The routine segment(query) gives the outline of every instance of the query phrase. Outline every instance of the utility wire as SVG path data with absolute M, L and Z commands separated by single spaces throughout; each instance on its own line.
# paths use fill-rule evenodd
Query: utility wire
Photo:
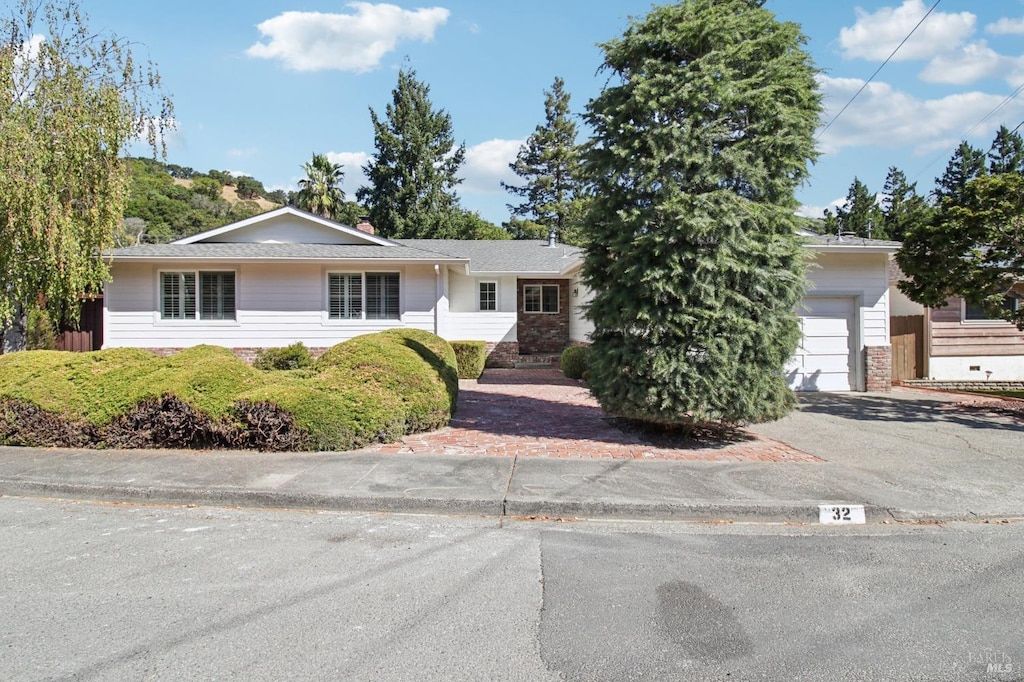
M 816 135 L 815 139 L 820 138 L 839 118 L 849 107 L 853 102 L 866 88 L 878 74 L 892 59 L 902 47 L 936 8 L 940 4 L 941 0 L 936 0 L 932 6 L 885 60 L 841 109 Z

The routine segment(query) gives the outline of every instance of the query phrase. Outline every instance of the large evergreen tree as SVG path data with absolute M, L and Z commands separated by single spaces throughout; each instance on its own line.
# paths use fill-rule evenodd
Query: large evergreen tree
M 465 145 L 455 145 L 450 114 L 434 109 L 429 98 L 429 86 L 417 79 L 413 70 L 399 72 L 397 85 L 382 120 L 371 107 L 370 112 L 374 130 L 376 153 L 363 169 L 370 182 L 369 186 L 361 187 L 357 193 L 357 199 L 367 207 L 372 222 L 382 236 L 400 238 L 455 238 L 459 227 L 457 212 L 459 207 L 455 188 L 461 181 L 456 175 L 464 162 Z
M 967 183 L 957 204 L 945 203 L 937 219 L 910 232 L 896 256 L 899 265 L 909 278 L 897 286 L 912 299 L 928 307 L 944 307 L 949 296 L 959 296 L 983 306 L 989 316 L 1013 321 L 1024 330 L 1024 292 L 1014 288 L 1024 277 L 1024 178 L 1015 172 L 995 175 L 983 175 Z M 1007 296 L 1018 301 L 1006 306 Z
M 856 176 L 848 191 L 845 204 L 837 208 L 836 213 L 840 231 L 844 233 L 851 233 L 859 237 L 886 239 L 881 210 L 877 203 L 877 195 L 869 190 Z
M 24 348 L 24 320 L 27 307 L 42 299 L 53 320 L 76 320 L 81 295 L 99 291 L 110 272 L 100 253 L 114 243 L 114 233 L 121 230 L 130 177 L 124 151 L 136 138 L 147 138 L 154 151 L 161 150 L 163 126 L 172 120 L 171 102 L 162 94 L 159 75 L 151 64 L 136 63 L 127 39 L 95 33 L 75 0 L 15 0 L 7 17 L 0 17 L 0 289 L 0 348 L 5 351 Z
M 884 227 L 884 238 L 901 241 L 905 238 L 907 234 L 930 220 L 932 211 L 925 198 L 917 194 L 916 183 L 908 183 L 905 173 L 894 166 L 890 166 L 883 188 L 882 219 Z
M 595 131 L 585 154 L 585 173 L 593 188 L 583 277 L 595 295 L 586 315 L 593 321 L 591 389 L 606 411 L 658 423 L 737 423 L 775 419 L 789 412 L 795 401 L 782 372 L 799 343 L 800 331 L 794 311 L 804 292 L 805 251 L 796 233 L 795 192 L 815 154 L 813 138 L 821 107 L 812 63 L 798 25 L 778 22 L 757 0 L 688 0 L 654 9 L 643 19 L 633 22 L 622 37 L 604 44 L 605 65 L 614 80 L 588 105 L 586 119 Z
M 1024 172 L 1024 140 L 1016 130 L 1011 131 L 1003 124 L 997 132 L 988 153 L 989 167 L 988 171 L 992 174 L 1019 173 Z
M 507 206 L 513 216 L 524 218 L 555 233 L 562 242 L 574 244 L 579 242 L 579 225 L 582 196 L 579 172 L 579 148 L 576 142 L 577 128 L 570 115 L 570 95 L 564 88 L 564 80 L 556 76 L 550 91 L 545 92 L 545 121 L 536 128 L 519 150 L 516 160 L 508 166 L 523 180 L 523 185 L 511 185 L 503 182 L 502 187 L 524 199 L 521 204 Z
M 980 175 L 985 173 L 985 153 L 981 150 L 973 147 L 963 140 L 947 164 L 946 168 L 942 176 L 935 179 L 935 186 L 933 193 L 937 205 L 941 207 L 943 203 L 959 203 L 968 182 Z

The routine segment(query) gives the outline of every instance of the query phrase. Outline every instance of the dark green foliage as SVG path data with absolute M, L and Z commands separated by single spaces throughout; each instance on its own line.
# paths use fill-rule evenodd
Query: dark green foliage
M 311 365 L 312 359 L 306 346 L 301 342 L 297 342 L 285 347 L 260 349 L 253 362 L 253 366 L 262 370 L 289 370 L 302 369 Z
M 989 173 L 993 174 L 1018 173 L 1024 173 L 1024 140 L 1016 130 L 1011 131 L 1003 124 L 997 132 L 987 156 L 989 163 Z
M 235 185 L 238 196 L 243 199 L 253 199 L 261 197 L 267 193 L 262 183 L 249 175 L 237 178 Z
M 486 355 L 486 344 L 482 341 L 453 341 L 451 344 L 457 358 L 458 372 L 458 378 L 476 380 L 481 376 L 485 365 Z
M 883 221 L 885 238 L 902 242 L 908 233 L 918 229 L 932 218 L 933 210 L 924 197 L 917 194 L 916 183 L 908 183 L 904 172 L 895 167 L 890 166 L 883 190 L 884 198 L 882 204 Z
M 956 150 L 948 163 L 943 176 L 936 178 L 933 193 L 936 202 L 940 207 L 945 203 L 959 204 L 967 183 L 973 179 L 985 173 L 985 153 L 963 141 Z
M 576 141 L 577 129 L 569 111 L 570 95 L 564 88 L 564 80 L 557 76 L 550 91 L 545 91 L 545 120 L 527 139 L 518 152 L 516 160 L 508 166 L 523 180 L 523 185 L 510 185 L 503 182 L 501 187 L 524 199 L 521 204 L 507 206 L 514 217 L 523 217 L 544 228 L 546 238 L 548 232 L 554 231 L 558 239 L 565 243 L 580 244 L 579 225 L 581 215 L 583 188 L 580 173 L 580 151 Z
M 264 210 L 256 202 L 246 199 L 262 195 L 264 190 L 261 182 L 250 177 L 234 179 L 225 171 L 213 171 L 204 175 L 194 175 L 184 184 L 175 183 L 167 165 L 153 159 L 137 158 L 130 160 L 131 177 L 129 198 L 124 213 L 125 219 L 137 218 L 145 221 L 141 242 L 160 243 L 170 241 L 256 215 Z M 222 198 L 222 189 L 226 181 L 237 183 L 236 190 L 241 201 L 230 203 Z M 130 245 L 136 242 L 137 231 L 131 234 L 119 235 L 118 241 L 124 245 Z
M 561 370 L 566 377 L 574 379 L 582 379 L 589 369 L 590 359 L 590 347 L 583 345 L 577 345 L 566 348 L 561 355 L 560 364 Z
M 882 213 L 877 204 L 877 195 L 869 191 L 867 187 L 856 177 L 848 190 L 845 204 L 837 209 L 836 214 L 839 230 L 843 233 L 851 233 L 856 236 L 866 238 L 887 239 L 882 218 Z
M 139 349 L 115 349 L 89 353 L 33 351 L 0 356 L 0 444 L 148 447 L 242 447 L 262 449 L 349 449 L 446 424 L 453 411 L 458 388 L 454 352 L 446 342 L 428 332 L 400 330 L 360 337 L 329 349 L 311 371 L 263 372 L 247 365 L 224 348 L 197 345 L 164 359 Z
M 616 415 L 661 423 L 737 423 L 768 420 L 786 415 L 796 401 L 782 373 L 801 336 L 794 310 L 804 291 L 805 253 L 796 232 L 794 189 L 806 178 L 808 161 L 815 157 L 813 137 L 821 107 L 813 67 L 797 24 L 777 22 L 772 14 L 749 0 L 691 0 L 653 9 L 647 17 L 632 24 L 623 37 L 604 44 L 605 67 L 612 71 L 609 86 L 589 104 L 586 119 L 595 131 L 585 155 L 585 173 L 592 186 L 583 277 L 595 295 L 586 313 L 593 322 L 590 387 L 604 409 Z
M 516 218 L 512 218 L 509 222 L 503 223 L 502 228 L 510 235 L 512 239 L 521 240 L 528 240 L 547 239 L 549 234 L 549 229 L 543 225 L 527 220 Z
M 392 94 L 392 102 L 386 106 L 386 117 L 383 121 L 371 107 L 370 112 L 374 130 L 376 153 L 363 169 L 371 185 L 358 189 L 357 198 L 367 206 L 371 221 L 381 235 L 392 238 L 457 238 L 453 215 L 459 203 L 454 189 L 461 181 L 456 175 L 464 162 L 465 145 L 455 146 L 451 116 L 443 110 L 435 111 L 429 98 L 429 86 L 416 79 L 415 70 L 399 71 L 398 83 Z
M 967 183 L 955 204 L 947 199 L 934 220 L 918 226 L 907 234 L 895 259 L 909 279 L 898 284 L 899 288 L 913 300 L 928 307 L 945 307 L 948 296 L 958 296 L 984 307 L 986 314 L 994 319 L 1008 319 L 1024 330 L 1024 307 L 1019 299 L 1015 311 L 1004 305 L 1006 296 L 1024 298 L 1020 282 L 1024 281 L 1024 251 L 1021 240 L 1021 221 L 1024 214 L 1024 177 L 1015 173 L 997 175 L 982 175 Z
M 57 332 L 51 320 L 49 315 L 45 309 L 33 308 L 28 311 L 26 323 L 26 350 L 55 350 L 57 346 Z
M 456 209 L 453 214 L 453 222 L 456 238 L 470 240 L 504 240 L 513 238 L 506 230 L 485 220 L 476 212 L 460 209 Z

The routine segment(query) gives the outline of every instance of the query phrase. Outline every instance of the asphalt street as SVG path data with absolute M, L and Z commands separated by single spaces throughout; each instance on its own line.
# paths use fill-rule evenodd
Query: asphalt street
M 1024 647 L 1019 624 L 1024 591 L 1018 571 L 1024 557 L 1024 524 L 1011 522 L 848 526 L 647 522 L 544 523 L 486 518 L 132 505 L 0 497 L 0 678 L 7 680 L 243 679 L 450 680 L 1021 680 Z

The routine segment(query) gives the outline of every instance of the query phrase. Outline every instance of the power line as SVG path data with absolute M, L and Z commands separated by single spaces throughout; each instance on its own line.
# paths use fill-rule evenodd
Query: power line
M 869 78 L 841 109 L 816 135 L 815 139 L 819 138 L 831 127 L 873 80 L 878 74 L 892 59 L 902 47 L 936 8 L 940 4 L 941 0 L 937 0 L 925 14 Z

